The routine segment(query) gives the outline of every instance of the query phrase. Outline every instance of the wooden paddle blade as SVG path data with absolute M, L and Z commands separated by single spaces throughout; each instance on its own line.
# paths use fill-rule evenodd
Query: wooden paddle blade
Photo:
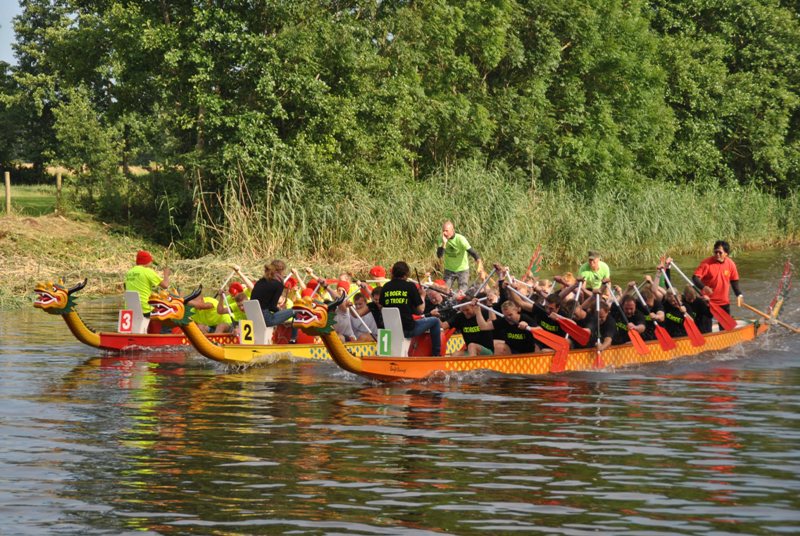
M 530 330 L 534 338 L 556 351 L 564 350 L 569 351 L 569 344 L 567 340 L 562 337 L 551 333 L 541 328 L 531 328 Z
M 633 346 L 639 355 L 646 355 L 650 353 L 650 350 L 638 331 L 631 329 L 628 332 L 629 338 L 633 345 Z
M 705 340 L 699 329 L 693 319 L 688 315 L 684 315 L 684 326 L 686 330 L 688 336 L 693 346 L 701 346 L 705 344 Z
M 669 351 L 676 348 L 676 344 L 674 340 L 664 328 L 659 325 L 656 325 L 655 330 L 655 335 L 663 351 Z
M 551 362 L 551 366 L 550 373 L 559 373 L 565 371 L 567 362 L 568 354 L 568 350 L 558 350 L 552 358 Z
M 710 303 L 710 309 L 713 316 L 715 317 L 722 328 L 729 331 L 735 329 L 737 325 L 736 320 L 718 304 Z
M 573 320 L 566 318 L 559 318 L 558 319 L 559 326 L 568 334 L 581 346 L 585 346 L 589 343 L 590 333 L 587 329 L 582 328 Z

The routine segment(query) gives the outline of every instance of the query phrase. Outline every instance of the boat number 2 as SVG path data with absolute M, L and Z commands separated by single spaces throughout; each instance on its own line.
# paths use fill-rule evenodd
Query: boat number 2
M 132 328 L 133 312 L 132 310 L 119 310 L 118 331 L 121 333 L 128 333 L 132 332 Z
M 240 327 L 241 330 L 240 335 L 240 343 L 250 345 L 254 344 L 254 333 L 253 322 L 250 320 L 240 320 Z
M 392 339 L 392 334 L 391 330 L 385 329 L 378 329 L 378 347 L 377 352 L 379 356 L 387 356 L 391 355 Z

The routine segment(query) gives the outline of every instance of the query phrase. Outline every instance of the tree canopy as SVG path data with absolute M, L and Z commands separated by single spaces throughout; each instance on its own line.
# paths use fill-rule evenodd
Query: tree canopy
M 776 0 L 388 0 L 377 1 L 253 0 L 21 0 L 23 11 L 15 20 L 17 66 L 1 66 L 0 122 L 5 126 L 0 159 L 62 164 L 81 172 L 91 199 L 116 189 L 114 209 L 118 208 L 119 188 L 144 191 L 170 206 L 186 228 L 201 220 L 212 230 L 223 224 L 225 199 L 277 208 L 300 199 L 324 200 L 344 192 L 386 192 L 399 182 L 423 182 L 467 161 L 503 169 L 508 181 L 532 186 L 563 183 L 579 189 L 658 182 L 759 185 L 780 196 L 800 186 L 800 29 L 796 2 Z M 111 178 L 118 166 L 152 163 L 172 172 L 165 184 L 139 177 Z

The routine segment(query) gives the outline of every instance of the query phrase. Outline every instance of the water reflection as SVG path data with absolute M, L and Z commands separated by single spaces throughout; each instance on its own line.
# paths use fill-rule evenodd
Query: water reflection
M 735 351 L 609 373 L 588 372 L 533 379 L 476 372 L 441 381 L 380 385 L 341 372 L 331 364 L 300 362 L 230 373 L 191 353 L 104 356 L 72 340 L 61 320 L 26 310 L 13 317 L 20 329 L 9 332 L 10 316 L 0 314 L 0 403 L 0 507 L 5 533 L 122 533 L 133 531 L 166 534 L 323 534 L 532 533 L 578 535 L 607 534 L 796 533 L 800 527 L 797 493 L 800 489 L 800 433 L 797 416 L 800 405 L 800 339 L 776 331 L 758 343 Z M 84 315 L 94 326 L 113 325 L 113 305 L 86 302 Z M 747 294 L 762 302 L 775 289 L 773 280 L 748 281 Z M 800 307 L 786 309 L 788 321 L 800 321 Z M 771 277 L 777 258 L 760 261 Z M 761 263 L 744 264 L 749 273 L 760 273 Z

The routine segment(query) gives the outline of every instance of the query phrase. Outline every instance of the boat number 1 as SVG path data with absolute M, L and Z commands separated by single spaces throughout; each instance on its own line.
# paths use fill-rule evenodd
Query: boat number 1
M 254 333 L 253 322 L 250 320 L 240 320 L 240 327 L 241 331 L 240 336 L 240 343 L 243 344 L 254 345 Z
M 132 330 L 133 310 L 119 310 L 118 331 L 121 333 L 130 333 Z
M 392 344 L 391 345 L 392 338 L 392 334 L 391 330 L 387 329 L 378 329 L 378 347 L 377 352 L 379 356 L 390 356 Z

